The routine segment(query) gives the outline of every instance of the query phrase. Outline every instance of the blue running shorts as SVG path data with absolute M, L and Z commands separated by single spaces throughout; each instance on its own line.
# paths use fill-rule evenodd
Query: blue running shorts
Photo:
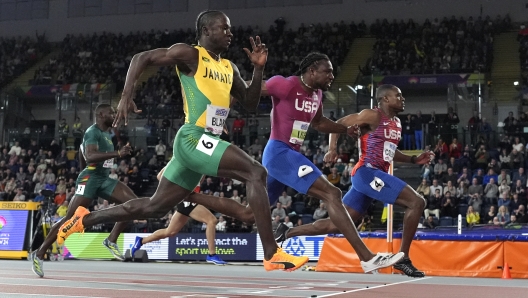
M 306 194 L 315 181 L 323 174 L 313 163 L 300 153 L 294 150 L 286 144 L 280 141 L 274 140 L 269 140 L 265 148 L 263 154 L 262 163 L 268 172 L 267 184 L 267 188 L 270 205 L 274 205 L 284 189 L 285 185 L 290 187 L 301 193 Z
M 352 208 L 361 214 L 365 213 L 374 199 L 381 201 L 388 204 L 394 204 L 401 191 L 408 185 L 400 179 L 378 169 L 363 166 L 358 168 L 355 174 L 351 179 L 352 183 L 352 188 L 346 194 L 343 199 L 343 203 L 347 206 Z

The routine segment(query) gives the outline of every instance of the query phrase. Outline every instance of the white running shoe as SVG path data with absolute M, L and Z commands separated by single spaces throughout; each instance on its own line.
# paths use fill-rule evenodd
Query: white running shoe
M 387 253 L 378 253 L 370 260 L 365 262 L 363 261 L 360 262 L 363 270 L 366 273 L 382 268 L 389 267 L 395 264 L 399 261 L 404 257 L 404 252 L 400 252 L 395 254 Z

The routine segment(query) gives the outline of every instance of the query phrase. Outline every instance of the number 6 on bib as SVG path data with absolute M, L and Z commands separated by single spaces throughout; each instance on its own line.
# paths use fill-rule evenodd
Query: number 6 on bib
M 203 134 L 199 140 L 196 149 L 210 156 L 212 156 L 213 153 L 215 149 L 219 142 L 219 140 L 211 137 L 205 134 Z

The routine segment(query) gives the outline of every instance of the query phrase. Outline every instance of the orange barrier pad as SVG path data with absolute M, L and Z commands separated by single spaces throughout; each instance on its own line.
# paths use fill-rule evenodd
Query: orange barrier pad
M 528 242 L 513 242 L 509 241 L 504 243 L 504 261 L 511 267 L 510 271 L 512 278 L 528 278 Z
M 411 246 L 410 255 L 415 266 L 430 276 L 464 276 L 487 277 L 501 277 L 502 269 L 497 267 L 504 265 L 504 242 L 478 241 L 448 241 L 426 240 L 414 240 Z M 343 238 L 327 237 L 324 242 L 320 257 L 315 271 L 338 272 L 362 272 L 358 257 L 347 240 Z M 506 260 L 512 268 L 512 277 L 521 276 L 520 270 L 513 270 L 517 267 L 523 269 L 528 276 L 528 260 L 521 258 L 522 251 L 528 251 L 528 242 L 506 242 L 509 250 L 515 250 L 519 255 L 514 257 L 520 261 Z M 388 244 L 385 239 L 373 238 L 362 238 L 366 245 L 374 252 L 387 252 Z M 400 239 L 394 239 L 392 250 L 398 252 L 401 241 Z M 383 273 L 389 273 L 393 269 L 384 269 Z

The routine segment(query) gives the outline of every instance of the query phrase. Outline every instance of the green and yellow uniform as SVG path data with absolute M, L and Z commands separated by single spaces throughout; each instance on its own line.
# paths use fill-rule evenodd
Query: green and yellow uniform
M 79 174 L 76 183 L 76 190 L 75 195 L 77 195 L 92 199 L 97 199 L 101 197 L 105 199 L 109 198 L 118 182 L 117 180 L 109 178 L 110 169 L 114 166 L 114 158 L 100 162 L 87 164 L 86 168 Z M 99 152 L 114 152 L 114 146 L 111 140 L 111 135 L 107 132 L 103 131 L 94 124 L 87 129 L 84 135 L 82 146 L 82 150 L 86 153 L 86 146 L 91 145 L 97 145 Z
M 221 158 L 229 144 L 219 138 L 229 113 L 231 87 L 233 82 L 233 69 L 230 61 L 226 59 L 217 61 L 210 56 L 204 48 L 198 46 L 194 47 L 199 51 L 198 66 L 195 75 L 191 77 L 182 74 L 176 66 L 176 71 L 180 79 L 184 104 L 185 122 L 176 135 L 173 146 L 173 155 L 164 172 L 163 176 L 170 181 L 188 190 L 193 190 L 203 175 L 217 176 L 218 168 Z

